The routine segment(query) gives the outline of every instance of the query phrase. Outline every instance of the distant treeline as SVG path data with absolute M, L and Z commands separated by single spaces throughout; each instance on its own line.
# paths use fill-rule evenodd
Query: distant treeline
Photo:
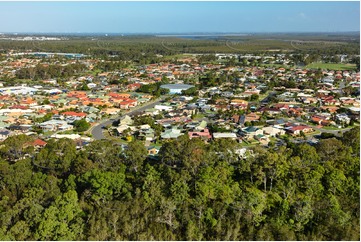
M 72 64 L 64 66 L 58 65 L 46 65 L 38 64 L 37 66 L 29 68 L 22 68 L 18 70 L 15 74 L 16 78 L 20 79 L 24 79 L 41 80 L 52 78 L 60 78 L 58 77 L 66 78 L 70 77 L 78 73 L 82 72 L 86 70 L 86 66 L 82 64 L 78 63 L 74 64 Z
M 359 54 L 359 40 L 351 36 L 340 37 L 324 36 L 294 36 L 274 36 L 270 39 L 262 36 L 226 37 L 220 36 L 214 39 L 187 39 L 183 38 L 146 36 L 104 37 L 97 36 L 93 37 L 72 37 L 68 40 L 54 41 L 20 41 L 0 40 L 1 49 L 6 50 L 13 49 L 21 51 L 30 50 L 34 51 L 78 53 L 89 54 L 97 56 L 106 56 L 111 55 L 116 56 L 122 60 L 141 60 L 143 55 L 170 55 L 182 53 L 251 53 L 264 52 L 278 50 L 282 51 L 303 52 L 307 53 L 316 51 L 325 54 Z M 296 41 L 291 40 L 295 38 L 300 38 Z

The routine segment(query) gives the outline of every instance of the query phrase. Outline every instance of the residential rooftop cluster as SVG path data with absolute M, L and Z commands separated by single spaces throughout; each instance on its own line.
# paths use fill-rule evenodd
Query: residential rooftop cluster
M 126 64 L 110 60 L 104 60 L 83 56 L 51 55 L 41 56 L 16 53 L 9 51 L 0 65 L 0 139 L 4 140 L 11 135 L 23 134 L 32 135 L 40 148 L 49 138 L 70 138 L 88 143 L 99 137 L 92 137 L 92 128 L 111 118 L 121 117 L 113 125 L 104 129 L 104 136 L 124 145 L 131 140 L 136 139 L 143 140 L 151 156 L 156 155 L 164 142 L 186 134 L 190 139 L 198 138 L 207 142 L 225 138 L 237 140 L 245 148 L 257 145 L 283 145 L 285 137 L 297 142 L 317 143 L 319 134 L 327 132 L 336 135 L 359 123 L 360 100 L 360 73 L 354 70 L 334 70 L 293 67 L 289 65 L 292 61 L 285 54 L 275 54 L 271 56 L 217 54 L 213 61 L 201 61 L 200 55 L 190 55 L 170 60 L 160 58 L 159 63 L 147 64 Z M 137 113 L 138 108 L 152 102 L 156 104 Z

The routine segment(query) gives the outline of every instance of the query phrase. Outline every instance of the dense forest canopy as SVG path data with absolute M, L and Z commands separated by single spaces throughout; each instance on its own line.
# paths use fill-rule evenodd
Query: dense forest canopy
M 360 150 L 359 131 L 357 127 L 345 133 L 343 137 L 323 139 L 316 147 L 306 144 L 296 145 L 290 142 L 286 146 L 265 148 L 255 147 L 243 158 L 237 154 L 238 144 L 231 140 L 220 140 L 206 144 L 200 140 L 182 136 L 163 145 L 160 151 L 158 160 L 147 159 L 147 151 L 140 141 L 132 141 L 125 150 L 108 140 L 95 141 L 81 150 L 76 150 L 76 144 L 70 140 L 50 140 L 46 147 L 37 152 L 27 145 L 31 138 L 24 135 L 14 136 L 5 140 L 0 150 L 0 240 L 7 240 L 360 240 L 359 202 L 360 166 L 359 154 Z

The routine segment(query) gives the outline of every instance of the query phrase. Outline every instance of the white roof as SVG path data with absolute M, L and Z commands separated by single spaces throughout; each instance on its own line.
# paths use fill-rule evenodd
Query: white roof
M 117 128 L 116 128 L 119 133 L 122 133 L 125 129 L 126 131 L 129 127 L 130 130 L 134 131 L 137 129 L 135 127 L 126 125 L 121 125 Z
M 51 89 L 49 90 L 44 90 L 44 92 L 51 93 L 61 93 L 63 92 L 59 89 Z
M 213 137 L 216 138 L 237 138 L 237 135 L 234 133 L 213 133 Z
M 312 97 L 312 95 L 303 93 L 298 93 L 297 96 L 300 97 Z
M 340 97 L 339 100 L 355 100 L 355 98 L 349 97 Z
M 64 138 L 75 139 L 79 139 L 81 136 L 78 134 L 61 134 L 63 135 L 57 134 L 55 134 L 50 137 L 58 139 Z
M 276 131 L 280 129 L 284 129 L 282 128 L 281 128 L 278 126 L 266 126 L 268 127 L 263 127 L 262 130 L 267 131 L 269 131 L 276 130 Z
M 277 129 L 283 129 L 283 127 L 278 125 L 274 125 L 273 127 Z
M 360 108 L 356 107 L 351 107 L 348 109 L 354 112 L 360 112 Z
M 31 113 L 34 111 L 30 109 L 24 109 L 26 110 L 22 109 L 1 109 L 0 112 L 0 114 L 4 115 L 2 114 L 7 113 Z
M 150 129 L 151 128 L 149 124 L 143 124 L 145 125 L 140 125 L 139 128 L 142 129 Z
M 53 119 L 46 121 L 40 124 L 41 125 L 67 125 L 67 122 L 62 120 L 56 120 Z
M 167 110 L 173 109 L 173 107 L 165 105 L 154 105 L 156 106 L 153 108 L 157 109 L 169 109 Z

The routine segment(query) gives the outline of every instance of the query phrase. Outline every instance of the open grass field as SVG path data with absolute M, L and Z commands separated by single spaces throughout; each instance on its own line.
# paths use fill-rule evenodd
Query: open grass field
M 312 63 L 308 65 L 307 64 L 306 68 L 319 69 L 336 70 L 354 70 L 356 69 L 356 65 L 354 64 L 345 64 L 327 63 Z

